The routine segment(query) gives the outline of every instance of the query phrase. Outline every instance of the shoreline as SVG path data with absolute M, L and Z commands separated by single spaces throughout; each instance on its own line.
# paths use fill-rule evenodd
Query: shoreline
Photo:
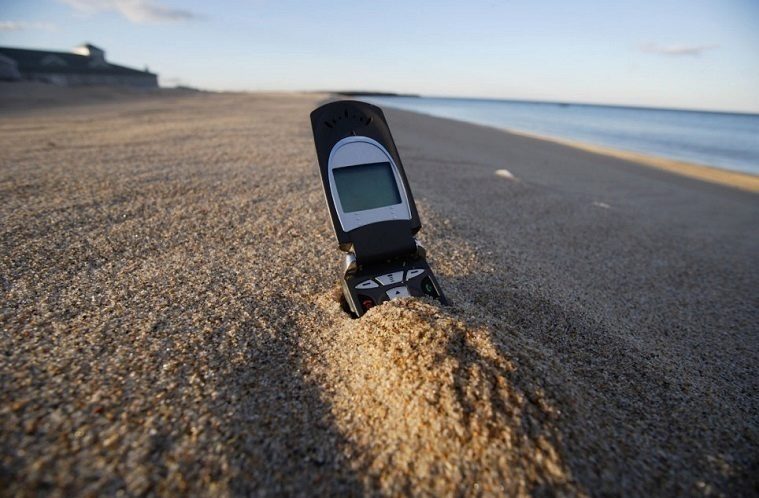
M 2 83 L 0 89 L 5 93 L 4 99 L 0 99 L 0 108 L 6 114 L 27 113 L 31 111 L 45 112 L 70 107 L 114 103 L 125 100 L 139 100 L 145 98 L 185 97 L 192 94 L 247 94 L 253 96 L 290 95 L 303 95 L 305 92 L 255 92 L 211 92 L 203 90 L 194 90 L 167 88 L 147 91 L 128 88 L 92 87 L 68 88 L 36 83 L 21 84 L 17 83 Z M 606 146 L 503 127 L 478 123 L 462 119 L 440 116 L 416 110 L 412 110 L 388 105 L 387 107 L 428 117 L 453 121 L 496 130 L 510 134 L 562 145 L 594 154 L 625 160 L 640 165 L 665 171 L 682 176 L 729 187 L 752 193 L 759 193 L 759 175 L 729 170 L 710 165 L 695 163 Z M 331 93 L 329 98 L 359 98 L 339 93 Z M 79 94 L 75 101 L 64 101 L 65 96 L 69 96 L 73 93 Z M 30 105 L 30 97 L 38 101 Z M 14 99 L 24 103 L 21 107 Z
M 556 143 L 595 154 L 617 158 L 637 163 L 644 166 L 656 168 L 691 178 L 735 188 L 754 193 L 759 193 L 759 176 L 730 170 L 724 170 L 717 167 L 671 159 L 660 156 L 652 155 L 583 142 L 547 136 L 503 128 L 495 128 L 506 132 L 531 138 Z
M 579 141 L 550 136 L 503 127 L 484 124 L 461 119 L 451 118 L 399 107 L 387 106 L 393 109 L 413 113 L 432 118 L 448 120 L 491 129 L 523 137 L 554 143 L 599 155 L 621 159 L 645 166 L 666 171 L 686 177 L 754 193 L 759 193 L 759 176 L 746 173 L 723 169 L 713 166 L 667 158 L 660 156 L 624 150 L 602 145 L 597 145 Z

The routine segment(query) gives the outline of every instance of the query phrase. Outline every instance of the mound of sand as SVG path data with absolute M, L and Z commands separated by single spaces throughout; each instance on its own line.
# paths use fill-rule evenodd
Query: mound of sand
M 389 495 L 507 494 L 513 496 L 531 495 L 541 489 L 577 493 L 553 444 L 556 438 L 551 425 L 557 413 L 541 392 L 516 373 L 514 364 L 498 350 L 508 350 L 507 345 L 493 346 L 496 340 L 487 328 L 468 325 L 440 309 L 435 303 L 418 300 L 398 300 L 372 310 L 360 320 L 342 321 L 338 327 L 329 327 L 329 337 L 319 344 L 319 355 L 324 361 L 323 379 L 328 379 L 328 394 L 338 426 L 350 441 L 356 470 L 367 476 L 369 486 Z

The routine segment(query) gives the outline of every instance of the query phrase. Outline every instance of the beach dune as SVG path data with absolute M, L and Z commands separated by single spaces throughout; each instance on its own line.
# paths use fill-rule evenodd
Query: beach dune
M 429 300 L 401 299 L 375 308 L 356 321 L 341 309 L 337 284 L 341 255 L 332 234 L 316 168 L 308 115 L 328 95 L 179 92 L 132 94 L 100 92 L 95 100 L 64 90 L 14 89 L 0 100 L 0 274 L 2 278 L 0 349 L 0 482 L 8 495 L 115 493 L 246 495 L 496 495 L 749 495 L 757 492 L 759 463 L 758 305 L 759 204 L 756 194 L 552 142 L 402 111 L 386 110 L 424 225 L 420 235 L 452 307 Z

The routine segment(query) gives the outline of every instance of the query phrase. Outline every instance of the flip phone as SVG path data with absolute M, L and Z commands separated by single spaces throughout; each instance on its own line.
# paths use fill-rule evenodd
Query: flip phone
M 322 183 L 331 220 L 340 249 L 346 253 L 342 281 L 343 293 L 352 313 L 358 318 L 369 309 L 391 299 L 412 296 L 429 296 L 447 305 L 446 299 L 426 259 L 426 252 L 415 237 L 421 225 L 409 184 L 383 112 L 379 107 L 361 101 L 343 100 L 322 105 L 311 113 L 311 121 Z

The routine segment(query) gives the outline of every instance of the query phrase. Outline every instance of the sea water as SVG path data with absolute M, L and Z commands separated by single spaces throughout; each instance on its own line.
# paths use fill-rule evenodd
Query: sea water
M 597 145 L 759 175 L 759 115 L 716 112 L 577 104 L 458 98 L 368 96 L 364 99 L 381 106 L 393 107 L 505 129 Z

